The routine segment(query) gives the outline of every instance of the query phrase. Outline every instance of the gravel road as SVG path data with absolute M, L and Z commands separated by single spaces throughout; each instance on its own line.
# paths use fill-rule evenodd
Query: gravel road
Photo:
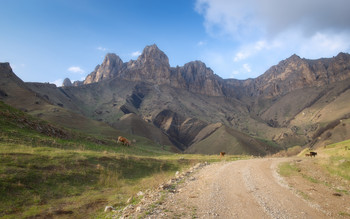
M 147 216 L 147 218 L 330 218 L 316 205 L 312 205 L 296 195 L 294 191 L 285 184 L 283 180 L 276 172 L 276 168 L 279 163 L 288 160 L 285 158 L 264 158 L 229 162 L 221 162 L 206 166 L 195 174 L 188 180 L 178 186 L 177 192 L 169 195 L 158 208 L 154 210 L 154 214 Z

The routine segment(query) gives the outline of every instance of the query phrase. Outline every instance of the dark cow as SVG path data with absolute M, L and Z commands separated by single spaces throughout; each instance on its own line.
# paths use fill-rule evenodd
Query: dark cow
M 117 143 L 122 143 L 123 145 L 130 146 L 130 142 L 128 141 L 129 140 L 121 136 L 119 136 L 118 139 Z
M 226 153 L 224 152 L 220 152 L 220 156 L 221 158 L 225 156 Z
M 313 157 L 315 157 L 317 154 L 317 152 L 310 152 L 310 156 Z

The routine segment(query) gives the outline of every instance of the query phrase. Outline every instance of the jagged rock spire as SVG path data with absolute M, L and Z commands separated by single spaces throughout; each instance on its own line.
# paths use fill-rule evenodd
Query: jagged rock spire
M 105 58 L 102 64 L 101 65 L 97 65 L 94 71 L 87 76 L 84 82 L 84 84 L 88 84 L 101 81 L 102 80 L 110 79 L 116 77 L 123 67 L 123 62 L 120 58 L 120 57 L 113 53 L 110 53 L 106 54 Z

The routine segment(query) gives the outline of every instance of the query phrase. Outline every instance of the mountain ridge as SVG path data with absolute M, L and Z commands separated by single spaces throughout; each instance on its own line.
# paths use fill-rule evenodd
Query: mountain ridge
M 136 133 L 161 144 L 172 144 L 182 151 L 195 153 L 217 153 L 219 149 L 235 152 L 262 155 L 295 145 L 322 145 L 324 141 L 332 141 L 332 136 L 338 140 L 350 137 L 350 133 L 348 129 L 350 105 L 345 99 L 350 98 L 350 54 L 340 53 L 336 57 L 311 60 L 301 58 L 295 54 L 268 69 L 264 74 L 256 78 L 247 80 L 223 79 L 217 75 L 201 61 L 193 61 L 179 67 L 170 67 L 168 57 L 155 44 L 146 47 L 138 59 L 123 63 L 118 55 L 107 54 L 103 63 L 97 66 L 94 71 L 87 76 L 84 82 L 75 82 L 71 83 L 67 80 L 64 87 L 50 86 L 38 83 L 21 83 L 33 93 L 27 95 L 41 97 L 55 108 L 60 107 L 104 123 L 130 134 Z M 8 97 L 13 92 L 0 86 L 1 99 L 15 101 Z M 223 141 L 215 141 L 218 136 Z M 35 101 L 27 97 L 30 103 Z M 336 124 L 335 127 L 327 124 Z
M 113 53 L 108 53 L 101 65 L 97 65 L 94 71 L 89 74 L 83 82 L 85 84 L 93 83 L 117 77 L 133 81 L 145 81 L 157 84 L 168 84 L 177 88 L 189 89 L 189 91 L 211 96 L 220 96 L 235 95 L 236 97 L 244 95 L 253 96 L 258 96 L 262 95 L 271 97 L 305 87 L 316 86 L 321 86 L 350 78 L 350 55 L 342 52 L 332 58 L 322 58 L 313 60 L 302 58 L 295 54 L 271 67 L 264 73 L 256 78 L 243 80 L 233 79 L 224 79 L 217 75 L 201 61 L 191 61 L 179 67 L 171 67 L 168 58 L 165 53 L 158 48 L 156 44 L 145 47 L 141 55 L 135 60 L 123 63 L 119 56 Z M 82 83 L 73 83 L 73 85 L 80 86 Z M 343 71 L 339 70 L 339 65 L 343 67 Z M 339 72 L 336 75 L 332 72 Z

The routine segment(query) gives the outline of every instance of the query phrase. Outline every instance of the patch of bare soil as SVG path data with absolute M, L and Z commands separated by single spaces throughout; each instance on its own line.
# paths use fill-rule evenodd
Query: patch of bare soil
M 242 160 L 231 162 L 222 162 L 204 166 L 196 171 L 188 175 L 179 182 L 173 185 L 167 190 L 157 191 L 159 199 L 147 204 L 127 207 L 127 214 L 119 212 L 118 216 L 114 214 L 114 218 L 228 218 L 341 218 L 346 217 L 346 213 L 350 203 L 348 195 L 342 194 L 341 196 L 333 195 L 334 191 L 327 191 L 328 187 L 317 183 L 307 182 L 308 180 L 302 177 L 293 177 L 285 179 L 276 173 L 279 162 L 292 162 L 294 159 L 282 158 L 265 158 L 261 159 Z M 153 197 L 156 195 L 144 195 Z M 342 209 L 343 214 L 338 213 Z M 145 199 L 143 203 L 148 203 Z M 136 209 L 131 212 L 130 209 Z

